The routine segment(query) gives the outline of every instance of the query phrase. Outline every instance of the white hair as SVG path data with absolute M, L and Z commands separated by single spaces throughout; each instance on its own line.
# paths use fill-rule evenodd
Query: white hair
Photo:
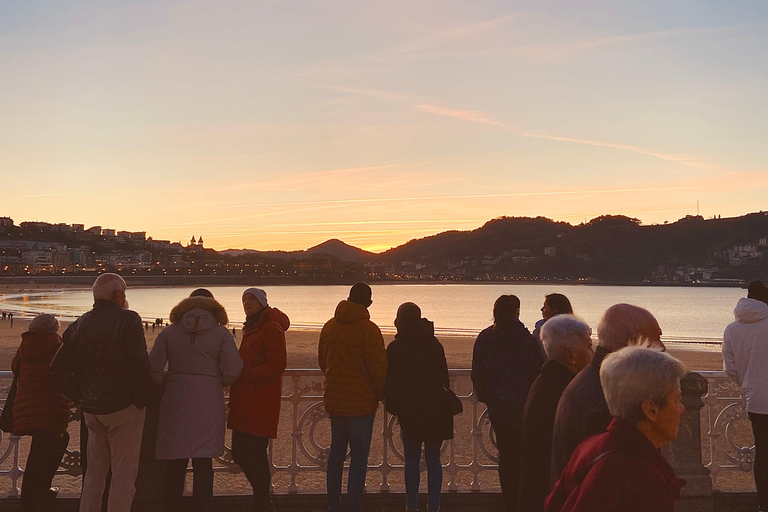
M 602 363 L 600 371 L 600 379 L 606 401 L 611 415 L 619 417 L 635 424 L 644 418 L 642 403 L 648 400 L 660 408 L 666 407 L 666 398 L 669 393 L 679 388 L 680 380 L 687 372 L 683 363 L 667 353 L 655 349 L 631 346 L 619 350 L 607 356 Z
M 119 291 L 124 292 L 127 287 L 126 283 L 120 275 L 113 273 L 104 273 L 96 279 L 93 285 L 93 295 L 95 300 L 114 300 L 115 292 Z
M 646 309 L 633 305 L 621 303 L 612 306 L 606 310 L 597 328 L 598 340 L 600 346 L 610 351 L 615 351 L 627 346 L 641 343 L 646 340 L 650 330 L 658 327 L 658 323 L 654 316 Z M 652 339 L 648 342 L 656 341 Z
M 565 361 L 565 351 L 570 350 L 577 352 L 586 339 L 591 339 L 591 327 L 580 318 L 574 315 L 568 314 L 562 314 L 553 317 L 546 321 L 541 330 L 541 338 L 544 349 L 549 359 L 557 361 Z

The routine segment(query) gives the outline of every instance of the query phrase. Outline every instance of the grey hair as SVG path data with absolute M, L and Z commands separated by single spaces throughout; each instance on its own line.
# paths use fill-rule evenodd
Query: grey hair
M 48 314 L 41 314 L 32 319 L 28 327 L 28 331 L 32 332 L 53 333 L 58 332 L 59 328 L 59 323 L 55 316 Z
M 683 363 L 667 353 L 655 349 L 633 346 L 629 346 L 608 355 L 603 361 L 600 371 L 600 379 L 606 401 L 611 415 L 622 418 L 633 424 L 637 423 L 645 417 L 641 407 L 644 402 L 649 401 L 661 409 L 667 405 L 666 395 L 679 388 L 680 380 L 687 372 Z
M 606 310 L 597 327 L 598 341 L 600 346 L 610 351 L 615 351 L 627 346 L 637 344 L 645 341 L 649 327 L 654 326 L 658 327 L 658 323 L 654 316 L 646 309 L 629 304 L 621 303 L 612 306 Z M 647 340 L 652 342 L 655 340 Z
M 570 350 L 577 351 L 585 339 L 591 339 L 591 329 L 587 323 L 577 316 L 569 314 L 561 314 L 551 318 L 545 322 L 541 330 L 541 338 L 544 349 L 549 359 L 557 361 L 565 361 L 565 351 Z
M 96 279 L 93 285 L 93 295 L 95 300 L 113 300 L 115 292 L 121 291 L 125 291 L 127 287 L 126 283 L 120 275 L 113 273 L 104 273 Z

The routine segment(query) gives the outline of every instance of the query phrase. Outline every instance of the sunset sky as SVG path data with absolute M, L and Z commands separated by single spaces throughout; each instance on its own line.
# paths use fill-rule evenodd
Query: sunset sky
M 626 214 L 654 224 L 696 213 L 698 199 L 703 216 L 734 216 L 768 208 L 768 1 L 622 1 L 300 1 L 0 1 L 0 215 L 15 219 L 99 225 L 184 242 L 201 234 L 210 248 L 303 249 L 333 237 L 375 252 L 448 229 L 472 229 L 497 216 L 544 216 L 576 224 L 602 214 Z

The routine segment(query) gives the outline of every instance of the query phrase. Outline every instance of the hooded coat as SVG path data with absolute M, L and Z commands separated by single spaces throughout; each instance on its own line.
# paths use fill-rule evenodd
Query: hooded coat
M 265 307 L 253 328 L 243 331 L 239 352 L 244 364 L 241 377 L 230 389 L 228 428 L 254 436 L 276 438 L 282 399 L 282 376 L 287 363 L 285 332 L 290 326 L 289 318 L 277 308 Z
M 156 450 L 156 457 L 162 460 L 218 457 L 224 454 L 225 422 L 225 405 L 223 388 L 233 383 L 240 375 L 243 365 L 230 331 L 226 327 L 228 319 L 224 309 L 215 299 L 204 297 L 192 297 L 183 300 L 171 311 L 170 318 L 172 324 L 159 334 L 150 354 L 150 362 L 153 380 L 164 385 L 159 417 Z
M 768 305 L 759 300 L 748 298 L 742 298 L 738 302 L 734 311 L 735 321 L 728 325 L 724 332 L 722 349 L 724 362 L 724 368 L 727 374 L 742 387 L 742 391 L 746 399 L 746 407 L 748 412 L 756 414 L 768 414 L 768 345 Z
M 382 335 L 378 327 L 371 320 L 367 307 L 344 299 L 338 304 L 333 318 L 328 321 L 322 329 L 318 347 L 318 363 L 325 376 L 324 389 L 324 403 L 326 412 L 330 415 L 347 416 L 363 416 L 373 414 L 377 411 L 379 401 L 383 400 L 385 379 L 387 370 L 387 356 Z
M 61 345 L 61 339 L 57 333 L 23 332 L 21 344 L 12 362 L 12 368 L 17 378 L 17 389 L 13 407 L 13 435 L 32 435 L 38 431 L 61 433 L 66 432 L 70 415 L 70 401 L 53 387 L 50 371 L 50 366 L 54 356 Z
M 399 328 L 396 337 L 387 347 L 387 365 L 386 382 L 384 390 L 387 411 L 397 416 L 402 431 L 409 438 L 417 442 L 433 443 L 453 438 L 453 416 L 443 387 L 449 387 L 449 375 L 443 346 L 435 336 L 433 323 L 422 318 L 417 324 L 406 328 Z

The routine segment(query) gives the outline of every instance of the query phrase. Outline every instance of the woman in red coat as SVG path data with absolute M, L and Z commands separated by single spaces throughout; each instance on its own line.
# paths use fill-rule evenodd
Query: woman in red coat
M 22 334 L 22 341 L 12 362 L 12 368 L 17 380 L 17 389 L 13 407 L 13 433 L 18 436 L 31 435 L 32 441 L 24 475 L 20 503 L 22 512 L 35 510 L 45 502 L 56 497 L 59 489 L 51 488 L 51 484 L 68 444 L 69 438 L 67 428 L 70 416 L 70 402 L 64 395 L 54 389 L 50 375 L 51 361 L 61 345 L 61 339 L 58 334 L 59 324 L 53 315 L 46 314 L 37 316 L 30 322 L 28 330 Z
M 290 324 L 288 317 L 277 309 L 269 307 L 265 290 L 250 287 L 243 294 L 242 301 L 246 317 L 239 352 L 244 364 L 239 380 L 232 385 L 230 391 L 228 426 L 232 431 L 232 455 L 235 462 L 240 466 L 253 488 L 255 512 L 263 512 L 268 509 L 271 474 L 267 450 L 270 438 L 276 438 L 281 404 L 282 376 L 286 366 L 286 352 L 285 333 Z
M 607 404 L 613 418 L 606 432 L 586 439 L 574 451 L 563 473 L 545 502 L 545 512 L 674 512 L 675 503 L 680 497 L 684 482 L 676 477 L 672 468 L 660 453 L 660 448 L 676 439 L 680 422 L 686 411 L 681 401 L 680 379 L 685 375 L 685 367 L 669 354 L 631 345 L 607 356 L 600 369 L 600 378 Z

